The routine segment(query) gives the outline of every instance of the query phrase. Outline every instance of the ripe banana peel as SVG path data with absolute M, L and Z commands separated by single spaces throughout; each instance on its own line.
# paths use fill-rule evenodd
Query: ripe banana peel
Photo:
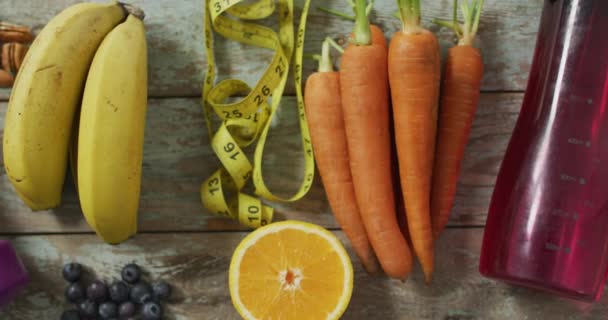
M 115 1 L 107 4 L 83 3 L 70 6 L 55 17 L 44 27 L 29 49 L 16 79 L 6 115 L 3 144 L 4 165 L 10 181 L 19 197 L 34 211 L 49 209 L 59 206 L 67 167 L 69 162 L 85 220 L 105 242 L 114 244 L 122 242 L 136 233 L 140 192 L 145 120 L 147 105 L 147 48 L 142 11 L 135 7 Z
M 26 55 L 13 87 L 5 120 L 3 147 L 4 164 L 8 177 L 16 192 L 26 205 L 35 211 L 57 207 L 60 203 L 67 166 L 68 149 L 74 116 L 78 107 L 91 62 L 100 44 L 108 32 L 124 20 L 127 14 L 122 5 L 115 2 L 109 4 L 81 3 L 70 6 L 52 19 L 41 31 L 35 39 Z
M 137 214 L 139 205 L 144 136 L 145 118 L 147 106 L 147 51 L 144 25 L 141 19 L 131 14 L 126 20 L 108 33 L 96 52 L 87 77 L 83 95 L 78 134 L 76 156 L 77 185 L 81 207 L 87 221 L 102 239 L 109 243 L 120 243 L 137 232 Z

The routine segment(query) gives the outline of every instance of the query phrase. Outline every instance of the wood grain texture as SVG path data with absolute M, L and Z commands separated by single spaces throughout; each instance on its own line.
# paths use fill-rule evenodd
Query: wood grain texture
M 204 54 L 203 21 L 203 0 L 164 1 L 158 0 L 134 0 L 129 2 L 141 7 L 146 13 L 145 22 L 149 47 L 149 91 L 151 96 L 200 96 L 200 90 L 206 68 L 206 59 Z M 543 0 L 486 0 L 484 6 L 477 43 L 484 55 L 485 71 L 482 85 L 484 90 L 496 91 L 505 90 L 523 90 L 526 84 Z M 216 36 L 216 54 L 218 58 L 219 78 L 237 77 L 253 85 L 273 56 L 270 50 L 253 47 L 226 40 L 220 36 Z M 17 3 L 13 0 L 0 0 L 0 19 L 31 26 L 36 33 L 55 15 L 69 5 L 76 3 L 81 0 L 21 0 Z M 330 35 L 343 44 L 352 29 L 352 23 L 326 14 L 315 8 L 322 3 L 315 0 L 309 14 L 305 48 L 307 52 L 318 53 L 323 38 Z M 425 1 L 423 7 L 423 25 L 437 32 L 444 50 L 453 43 L 453 34 L 430 23 L 432 18 L 450 18 L 453 0 Z M 396 11 L 396 2 L 392 0 L 377 0 L 371 20 L 382 27 L 388 38 L 400 28 L 400 22 L 391 15 Z M 345 1 L 322 1 L 325 6 L 350 12 Z M 304 76 L 316 68 L 315 62 L 305 61 Z M 295 0 L 295 14 L 298 19 L 303 5 L 303 0 Z M 0 88 L 0 100 L 7 100 L 10 90 Z M 295 93 L 292 79 L 286 89 L 289 94 Z
M 108 280 L 115 278 L 124 264 L 135 261 L 145 267 L 150 279 L 162 279 L 171 283 L 177 291 L 169 307 L 169 319 L 239 319 L 229 297 L 227 273 L 232 253 L 246 232 L 221 233 L 168 234 L 152 234 L 140 235 L 119 246 L 104 245 L 93 235 L 22 236 L 10 238 L 32 276 L 30 284 L 15 302 L 0 312 L 1 319 L 59 319 L 60 311 L 69 306 L 63 297 L 64 283 L 61 277 L 61 268 L 64 263 L 75 260 L 96 272 L 98 277 Z M 452 229 L 446 231 L 437 245 L 437 263 L 433 281 L 429 286 L 424 286 L 421 271 L 417 267 L 405 283 L 388 279 L 382 275 L 369 276 L 354 260 L 355 278 L 353 297 L 343 319 L 423 319 L 464 320 L 519 319 L 602 319 L 608 311 L 608 296 L 595 305 L 585 305 L 524 288 L 510 286 L 481 277 L 478 271 L 478 265 L 482 235 L 482 229 Z M 346 240 L 341 232 L 337 232 L 340 239 Z M 353 260 L 353 251 L 347 246 Z
M 201 204 L 199 192 L 201 182 L 219 167 L 219 163 L 208 144 L 207 134 L 198 100 L 193 98 L 183 99 L 150 99 L 149 104 L 145 136 L 142 190 L 140 206 L 139 227 L 140 231 L 195 230 L 236 230 L 241 229 L 234 221 L 208 214 Z M 518 93 L 482 94 L 467 149 L 450 226 L 472 225 L 481 226 L 485 224 L 485 219 L 496 174 L 519 111 L 522 95 Z M 31 212 L 16 195 L 8 179 L 3 164 L 0 168 L 0 233 L 43 232 L 79 232 L 91 230 L 83 219 L 70 176 L 66 181 L 63 203 L 59 208 L 43 212 Z M 269 187 L 285 196 L 295 193 L 302 175 L 301 168 L 303 164 L 294 98 L 284 98 L 284 104 L 275 125 L 270 134 L 263 162 Z M 293 203 L 283 204 L 274 203 L 278 220 L 286 218 L 304 219 L 331 228 L 338 227 L 332 215 L 319 176 L 305 198 Z M 3 134 L 6 103 L 0 103 L 0 140 Z M 0 146 L 0 165 L 3 150 Z

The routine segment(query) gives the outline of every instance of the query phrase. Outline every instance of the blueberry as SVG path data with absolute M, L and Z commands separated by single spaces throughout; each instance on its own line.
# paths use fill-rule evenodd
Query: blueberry
M 109 288 L 109 292 L 111 300 L 115 302 L 120 303 L 128 300 L 129 298 L 130 289 L 128 285 L 124 282 L 120 281 L 115 281 L 117 282 L 112 283 L 110 287 Z
M 165 300 L 169 298 L 171 294 L 171 288 L 170 286 L 167 282 L 161 281 L 156 283 L 153 286 L 154 297 L 159 301 L 161 300 Z
M 113 302 L 103 302 L 99 307 L 99 312 L 98 312 L 102 319 L 108 319 L 114 317 L 116 317 L 118 313 L 118 309 L 117 305 Z
M 76 303 L 82 301 L 85 297 L 85 291 L 83 287 L 80 283 L 76 282 L 68 285 L 64 293 L 66 298 L 69 302 Z
M 134 303 L 129 301 L 121 303 L 118 309 L 118 314 L 121 319 L 127 317 L 129 317 L 135 315 L 136 307 Z
M 133 284 L 137 283 L 141 276 L 141 270 L 137 264 L 132 263 L 127 265 L 123 268 L 123 269 L 121 273 L 122 279 L 128 283 Z
M 79 280 L 81 276 L 82 272 L 82 268 L 80 264 L 78 263 L 69 263 L 64 265 L 62 273 L 64 279 L 69 282 L 75 282 Z
M 107 298 L 107 287 L 105 283 L 99 280 L 95 280 L 87 287 L 86 292 L 88 298 L 93 301 L 99 303 L 105 301 Z
M 143 307 L 142 311 L 142 315 L 144 320 L 157 320 L 162 318 L 163 312 L 162 308 L 158 303 L 152 302 L 147 302 Z
M 78 311 L 80 316 L 86 318 L 95 318 L 97 314 L 97 304 L 94 302 L 90 300 L 86 300 L 78 304 Z
M 79 320 L 81 319 L 77 310 L 66 310 L 68 311 L 64 311 L 61 316 L 61 320 Z
M 135 303 L 142 304 L 149 302 L 153 299 L 153 291 L 151 287 L 146 281 L 141 281 L 131 288 L 130 295 L 130 300 Z

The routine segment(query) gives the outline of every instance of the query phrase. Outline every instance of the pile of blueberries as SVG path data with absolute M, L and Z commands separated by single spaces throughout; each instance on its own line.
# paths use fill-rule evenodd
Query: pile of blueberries
M 142 279 L 142 270 L 137 264 L 133 263 L 128 264 L 122 269 L 121 274 L 122 281 L 117 280 L 108 285 L 103 281 L 97 279 L 85 286 L 83 278 L 83 267 L 77 263 L 69 263 L 63 266 L 63 278 L 70 283 L 66 288 L 65 293 L 66 300 L 76 305 L 75 309 L 64 311 L 60 320 L 119 319 L 130 319 L 157 320 L 163 318 L 163 309 L 160 303 L 167 300 L 171 293 L 171 287 L 164 281 L 156 282 L 152 285 Z

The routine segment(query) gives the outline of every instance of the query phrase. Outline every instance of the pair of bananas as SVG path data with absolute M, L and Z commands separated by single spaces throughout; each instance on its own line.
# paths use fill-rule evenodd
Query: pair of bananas
M 145 117 L 147 106 L 147 48 L 142 10 L 117 2 L 103 4 L 97 3 L 81 3 L 70 6 L 58 14 L 43 28 L 30 47 L 15 81 L 9 102 L 4 131 L 3 150 L 4 165 L 11 184 L 24 203 L 34 211 L 45 210 L 59 206 L 68 163 L 71 163 L 82 210 L 87 222 L 105 242 L 113 244 L 120 243 L 136 233 L 140 191 Z

